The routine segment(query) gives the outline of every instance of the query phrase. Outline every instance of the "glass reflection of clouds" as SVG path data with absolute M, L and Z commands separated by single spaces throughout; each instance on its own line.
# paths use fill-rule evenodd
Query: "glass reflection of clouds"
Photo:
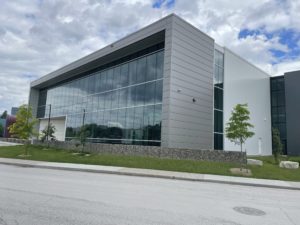
M 89 131 L 89 140 L 95 142 L 116 143 L 150 145 L 160 145 L 161 135 L 161 126 L 163 67 L 164 50 L 163 52 L 163 44 L 154 51 L 145 55 L 120 64 L 109 67 L 83 77 L 40 92 L 38 114 L 39 119 L 46 117 L 50 103 L 52 107 L 52 116 L 67 116 L 67 121 L 66 140 L 74 139 L 78 134 L 82 121 L 82 113 L 84 108 L 86 111 L 86 126 Z

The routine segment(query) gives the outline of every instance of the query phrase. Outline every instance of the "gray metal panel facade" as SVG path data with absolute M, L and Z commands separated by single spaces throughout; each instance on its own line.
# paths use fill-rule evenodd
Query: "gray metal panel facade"
M 162 145 L 167 147 L 178 148 L 201 149 L 213 149 L 213 68 L 214 40 L 193 26 L 176 16 L 172 16 L 171 35 L 166 38 L 166 44 L 171 45 L 171 53 L 166 50 L 165 63 L 165 73 L 163 103 L 163 127 L 162 131 L 163 141 Z
M 214 40 L 188 23 L 173 14 L 172 14 L 100 50 L 70 64 L 43 77 L 31 83 L 31 91 L 29 103 L 34 109 L 35 116 L 37 107 L 39 89 L 73 77 L 97 63 L 103 58 L 135 43 L 161 31 L 165 31 L 164 70 L 163 93 L 162 116 L 162 133 L 161 142 L 163 147 L 198 149 L 213 149 L 213 66 Z
M 287 154 L 290 155 L 300 155 L 300 103 L 299 105 L 300 89 L 299 87 L 300 83 L 300 71 L 297 71 L 293 72 L 285 73 L 285 90 L 286 106 L 286 110 L 287 144 Z

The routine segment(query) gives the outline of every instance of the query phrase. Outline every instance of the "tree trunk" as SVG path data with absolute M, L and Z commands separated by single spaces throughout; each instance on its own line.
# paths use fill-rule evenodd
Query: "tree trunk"
M 29 155 L 28 154 L 28 146 L 29 144 L 27 142 L 27 140 L 24 146 L 25 148 L 25 156 Z
M 242 150 L 242 145 L 243 145 L 242 141 L 240 141 L 241 151 L 241 162 L 240 169 L 242 172 L 243 163 Z

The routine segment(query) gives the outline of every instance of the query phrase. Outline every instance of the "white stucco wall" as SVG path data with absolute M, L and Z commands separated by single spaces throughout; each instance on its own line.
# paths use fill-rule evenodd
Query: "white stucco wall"
M 229 50 L 225 48 L 224 51 L 224 115 L 224 131 L 225 129 L 225 124 L 228 122 L 231 115 L 231 111 L 236 104 L 241 103 L 247 103 L 250 113 L 251 122 L 254 126 L 255 135 L 246 141 L 244 150 L 246 149 L 248 155 L 272 155 L 271 130 L 270 96 L 270 84 L 269 75 L 246 61 Z M 240 151 L 240 147 L 231 142 L 224 136 L 224 149 L 229 150 Z
M 58 118 L 51 118 L 50 122 L 55 126 L 56 130 L 54 134 L 56 138 L 56 140 L 63 141 L 65 140 L 65 133 L 66 129 L 65 124 L 65 117 L 62 117 Z M 47 119 L 45 118 L 46 119 L 41 119 L 40 121 L 39 130 L 39 134 L 46 126 L 47 128 L 48 122 L 48 117 Z

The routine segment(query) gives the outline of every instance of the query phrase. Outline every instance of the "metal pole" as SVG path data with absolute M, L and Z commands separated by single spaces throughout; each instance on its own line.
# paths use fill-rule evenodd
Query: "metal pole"
M 81 141 L 82 139 L 83 140 L 83 141 L 82 144 L 82 151 L 83 153 L 84 149 L 85 140 L 84 140 L 83 139 L 84 139 L 86 138 L 85 135 L 86 135 L 85 132 L 85 127 L 84 129 L 85 121 L 85 109 L 83 109 L 83 118 L 82 122 L 81 135 Z M 84 136 L 82 136 L 83 134 Z
M 85 109 L 83 109 L 83 117 L 82 126 L 84 126 L 85 122 Z
M 26 123 L 26 128 L 28 131 L 29 117 L 29 105 L 28 103 L 27 108 Z M 26 140 L 25 151 L 25 155 L 29 154 L 28 153 L 28 144 L 29 146 L 28 140 Z
M 49 104 L 49 113 L 48 120 L 47 135 L 47 139 L 48 149 L 49 147 L 49 138 L 50 124 L 51 110 L 51 104 Z

